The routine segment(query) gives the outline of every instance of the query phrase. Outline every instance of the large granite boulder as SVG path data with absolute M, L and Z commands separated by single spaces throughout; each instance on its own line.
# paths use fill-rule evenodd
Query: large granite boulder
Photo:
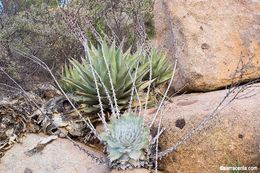
M 156 33 L 156 37 L 153 42 L 158 47 L 164 48 L 168 53 L 173 62 L 176 56 L 179 60 L 178 65 L 178 71 L 173 86 L 176 91 L 185 86 L 185 90 L 196 91 L 205 91 L 217 89 L 233 83 L 242 82 L 260 77 L 260 1 L 254 0 L 219 0 L 215 1 L 199 0 L 187 0 L 183 1 L 173 0 L 156 0 L 154 10 Z
M 217 114 L 217 117 L 208 123 L 203 130 L 185 143 L 175 152 L 166 157 L 161 163 L 165 173 L 220 173 L 220 166 L 257 166 L 260 170 L 260 108 L 259 104 L 260 88 L 259 89 L 260 84 L 256 84 L 251 86 L 243 92 L 238 95 L 238 99 L 236 99 L 230 104 Z M 214 110 L 224 97 L 227 91 L 223 90 L 221 91 L 217 91 L 205 93 L 196 93 L 179 96 L 173 98 L 173 102 L 166 106 L 162 113 L 164 116 L 163 125 L 167 129 L 160 140 L 160 150 L 163 150 L 172 146 L 183 139 L 183 136 L 199 125 L 202 120 Z

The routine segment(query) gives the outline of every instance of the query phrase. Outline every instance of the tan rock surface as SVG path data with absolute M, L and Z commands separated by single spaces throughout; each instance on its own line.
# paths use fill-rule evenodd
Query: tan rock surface
M 7 152 L 3 158 L 1 158 L 0 167 L 0 173 L 150 173 L 150 171 L 145 169 L 141 169 L 127 170 L 125 171 L 111 170 L 104 165 L 100 165 L 95 162 L 89 157 L 81 151 L 75 147 L 72 143 L 65 139 L 61 139 L 59 138 L 47 144 L 43 149 L 43 150 L 37 153 L 28 155 L 28 151 L 34 148 L 41 141 L 43 141 L 51 137 L 43 135 L 29 134 L 23 140 L 22 144 L 16 144 L 9 150 Z M 84 145 L 80 145 L 84 148 L 99 156 L 103 156 L 101 154 L 88 147 Z
M 256 84 L 239 95 L 240 99 L 236 100 L 220 112 L 215 120 L 191 140 L 184 145 L 176 152 L 171 154 L 161 162 L 164 168 L 164 173 L 220 173 L 219 166 L 236 166 L 238 161 L 240 166 L 258 166 L 258 171 L 260 168 L 260 109 L 259 103 L 260 91 L 260 84 Z M 212 112 L 217 106 L 226 94 L 226 91 L 222 90 L 223 91 L 218 91 L 206 93 L 189 94 L 173 98 L 173 102 L 166 107 L 162 113 L 164 115 L 163 126 L 167 129 L 161 139 L 161 144 L 162 150 L 174 145 L 181 137 L 199 124 L 205 116 Z
M 111 171 L 105 166 L 98 164 L 85 154 L 74 146 L 68 140 L 64 139 L 57 139 L 47 145 L 42 151 L 31 156 L 28 156 L 24 153 L 33 148 L 42 140 L 46 138 L 43 134 L 42 136 L 31 134 L 24 139 L 22 144 L 17 144 L 12 147 L 5 155 L 1 160 L 0 169 L 0 173 L 30 173 L 28 172 L 37 173 L 98 173 L 107 173 Z M 90 148 L 82 145 L 85 149 L 90 150 Z
M 197 0 L 187 0 L 183 1 L 171 0 L 156 0 L 154 12 L 156 31 L 157 35 L 154 42 L 158 47 L 162 47 L 168 52 L 171 59 L 174 59 L 175 54 L 179 55 L 178 71 L 175 82 L 173 84 L 176 91 L 186 85 L 186 90 L 197 91 L 204 91 L 217 89 L 235 82 L 253 79 L 260 77 L 260 1 L 256 0 L 219 0 L 215 1 Z M 173 27 L 172 31 L 170 28 L 171 22 Z M 178 43 L 173 43 L 175 39 Z

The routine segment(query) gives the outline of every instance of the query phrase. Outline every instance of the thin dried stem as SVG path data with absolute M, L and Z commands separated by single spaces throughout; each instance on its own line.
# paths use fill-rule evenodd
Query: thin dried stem
M 176 58 L 174 67 L 172 72 L 172 76 L 169 83 L 167 88 L 161 101 L 157 110 L 149 127 L 152 128 L 153 124 L 156 119 L 158 115 L 161 110 L 161 108 L 163 105 L 164 101 L 171 86 L 173 81 L 177 66 L 178 60 L 177 58 Z M 159 136 L 156 140 L 156 147 L 155 164 L 155 172 L 157 172 L 158 164 L 158 150 L 159 140 Z M 163 115 L 161 115 L 160 118 L 157 130 L 157 134 L 160 134 L 161 124 L 161 120 L 162 122 Z
M 102 37 L 101 36 L 93 25 L 90 19 L 86 17 L 85 16 L 84 20 L 87 25 L 87 26 L 90 30 L 94 36 L 96 40 L 100 43 L 102 42 Z
M 160 132 L 155 135 L 157 136 L 153 137 L 151 144 L 152 145 L 154 145 L 157 141 L 161 135 L 166 129 L 165 128 L 161 128 Z
M 128 112 L 131 112 L 132 104 L 134 95 L 134 91 L 136 94 L 137 100 L 139 104 L 139 115 L 141 112 L 142 106 L 138 91 L 136 85 L 135 87 L 135 83 L 137 76 L 137 72 L 139 67 L 139 63 L 140 59 L 137 63 L 135 70 L 136 70 L 134 76 L 134 80 L 130 71 L 130 69 L 127 65 L 128 71 L 128 75 L 129 75 L 131 80 L 133 84 L 131 92 L 130 99 L 128 107 Z
M 28 55 L 21 51 L 15 48 L 12 49 L 24 57 L 29 59 L 36 63 L 42 67 L 49 72 L 49 73 L 53 79 L 55 83 L 61 92 L 65 97 L 76 112 L 79 116 L 86 124 L 94 135 L 100 140 L 102 140 L 101 139 L 95 129 L 89 118 L 85 119 L 77 109 L 70 99 L 67 95 L 62 88 L 54 75 L 47 65 L 41 60 L 35 56 L 31 55 Z
M 108 74 L 109 80 L 111 87 L 112 92 L 115 106 L 115 111 L 117 112 L 115 112 L 118 118 L 120 115 L 120 113 L 117 102 L 117 99 L 114 87 L 111 75 L 111 70 L 110 72 L 109 66 L 106 59 L 105 54 L 103 47 L 100 49 L 102 49 L 103 57 L 107 70 Z
M 172 76 L 169 83 L 167 88 L 161 101 L 156 112 L 153 117 L 152 121 L 149 126 L 151 128 L 153 125 L 158 115 L 161 110 L 161 106 L 162 107 L 165 100 L 167 96 L 167 94 L 172 84 L 176 70 L 178 61 L 178 59 L 175 59 L 175 62 L 174 67 L 172 72 Z
M 22 90 L 20 88 L 14 87 L 10 85 L 4 83 L 0 83 L 0 85 L 2 85 L 6 87 L 11 88 L 17 91 L 17 90 L 20 91 Z M 15 92 L 14 90 L 13 92 Z M 2 67 L 2 69 L 3 69 L 3 68 Z M 1 71 L 2 71 L 2 70 L 1 69 Z
M 94 81 L 97 93 L 101 115 L 101 120 L 103 121 L 105 120 L 105 116 L 104 112 L 103 105 L 100 93 L 98 84 L 94 70 L 94 67 L 91 59 L 90 56 L 88 44 L 88 39 L 84 34 L 84 33 L 81 28 L 78 22 L 72 20 L 71 16 L 64 10 L 63 9 L 64 15 L 64 19 L 67 24 L 76 38 L 77 39 L 80 41 L 84 48 L 84 51 L 86 59 L 88 59 L 90 66 Z M 99 140 L 102 141 L 100 137 L 99 136 Z M 102 124 L 105 126 L 106 126 L 106 124 Z
M 106 23 L 112 34 L 113 37 L 114 38 L 109 40 L 116 40 L 119 44 L 121 41 L 118 37 L 116 33 L 115 35 L 115 33 L 111 26 L 109 21 L 108 20 L 106 16 L 104 16 L 104 19 Z
M 102 79 L 95 69 L 94 70 L 94 71 L 97 76 L 98 77 L 101 84 L 104 88 L 105 90 L 105 92 L 109 101 L 110 107 L 111 107 L 112 115 L 115 116 L 116 116 L 115 109 L 113 105 L 113 103 L 111 97 L 107 88 L 102 80 Z
M 0 66 L 0 72 L 1 70 L 3 74 L 4 72 L 4 76 L 5 74 L 14 84 L 18 86 L 19 90 L 23 92 L 21 93 L 25 93 L 24 94 L 29 100 L 31 100 L 29 96 L 25 90 L 23 88 L 17 81 L 16 83 L 16 80 L 11 77 L 3 68 L 3 67 Z M 36 107 L 38 108 L 36 109 L 40 109 L 40 108 L 34 99 L 33 102 L 35 106 Z M 11 87 L 14 88 L 16 87 Z
M 149 99 L 150 91 L 151 87 L 152 75 L 153 71 L 152 70 L 152 59 L 151 54 L 148 54 L 147 56 L 149 60 L 149 82 L 147 91 L 146 96 L 144 110 L 144 116 L 146 116 L 147 112 L 147 107 Z
M 100 110 L 102 118 L 103 119 L 105 119 L 105 116 L 103 106 L 102 100 L 101 98 L 98 84 L 94 70 L 94 67 L 89 53 L 87 40 L 84 36 L 83 34 L 83 37 L 84 39 L 82 43 L 84 48 L 85 55 L 89 61 L 89 62 L 91 69 L 94 81 L 96 87 L 97 95 L 99 102 Z M 100 141 L 102 141 L 101 138 Z M 106 125 L 105 123 L 104 125 Z

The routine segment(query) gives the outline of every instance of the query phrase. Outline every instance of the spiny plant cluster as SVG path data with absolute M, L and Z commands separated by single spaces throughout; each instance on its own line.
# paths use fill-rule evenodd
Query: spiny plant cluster
M 148 86 L 146 84 L 152 81 L 156 85 L 162 84 L 171 78 L 171 66 L 164 54 L 156 50 L 152 49 L 150 54 L 145 54 L 140 51 L 131 54 L 130 49 L 124 52 L 123 51 L 122 47 L 116 47 L 114 42 L 110 47 L 104 40 L 97 49 L 92 44 L 88 49 L 90 57 L 86 58 L 82 58 L 81 62 L 75 59 L 71 59 L 69 65 L 65 65 L 61 78 L 61 83 L 65 91 L 73 94 L 73 99 L 81 103 L 86 103 L 88 106 L 85 112 L 90 113 L 99 111 L 100 109 L 97 90 L 99 90 L 100 97 L 104 108 L 106 109 L 111 107 L 110 102 L 114 105 L 117 104 L 119 106 L 119 110 L 126 108 L 133 93 L 132 94 L 133 85 L 137 91 L 140 86 Z M 98 83 L 97 88 L 94 82 L 94 76 L 95 74 Z M 149 72 L 152 71 L 151 79 L 149 79 Z M 94 71 L 94 75 L 91 68 L 91 64 Z M 109 99 L 113 96 L 117 98 Z
M 120 109 L 127 105 L 131 94 L 131 89 L 134 82 L 136 86 L 141 86 L 143 77 L 147 72 L 147 64 L 142 64 L 138 69 L 136 66 L 140 57 L 138 53 L 130 54 L 129 51 L 123 53 L 120 48 L 116 48 L 114 43 L 110 48 L 105 42 L 98 49 L 93 46 L 90 47 L 89 52 L 91 61 L 93 65 L 94 72 L 98 79 L 98 85 L 102 102 L 105 108 L 109 108 L 109 101 L 107 97 L 107 93 L 112 96 L 114 89 L 117 100 L 117 103 Z M 88 60 L 83 58 L 81 63 L 74 59 L 70 61 L 71 65 L 69 66 L 65 66 L 62 79 L 63 84 L 65 90 L 74 94 L 74 99 L 81 102 L 87 103 L 90 107 L 85 111 L 91 112 L 99 110 L 99 104 L 97 92 L 94 81 L 94 77 Z M 137 73 L 137 77 L 134 79 L 130 78 L 135 75 Z

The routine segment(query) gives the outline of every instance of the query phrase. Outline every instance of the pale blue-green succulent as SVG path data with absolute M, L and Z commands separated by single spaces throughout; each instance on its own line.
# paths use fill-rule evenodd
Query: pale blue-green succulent
M 143 117 L 137 115 L 133 113 L 124 113 L 121 117 L 117 118 L 112 118 L 108 126 L 109 131 L 101 133 L 101 138 L 105 143 L 109 158 L 111 163 L 113 162 L 119 164 L 125 164 L 138 165 L 140 160 L 145 160 L 147 156 L 146 157 L 146 152 L 148 148 L 150 139 L 150 132 L 148 127 L 144 126 L 144 122 Z

